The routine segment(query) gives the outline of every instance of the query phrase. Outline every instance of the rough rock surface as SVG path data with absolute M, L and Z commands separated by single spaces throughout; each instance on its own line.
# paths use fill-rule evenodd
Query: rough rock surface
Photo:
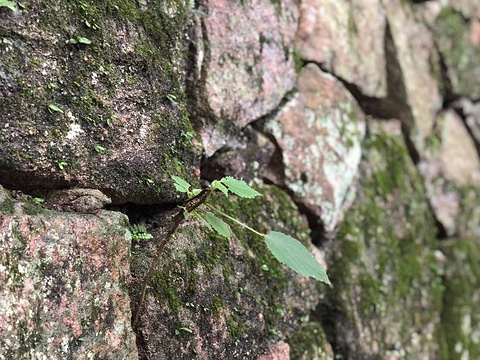
M 2 102 L 0 109 L 0 181 L 3 185 L 25 190 L 73 186 L 100 189 L 115 202 L 133 201 L 143 203 L 175 201 L 174 189 L 164 184 L 172 173 L 192 178 L 199 165 L 198 151 L 192 144 L 195 139 L 184 105 L 183 71 L 186 45 L 182 35 L 186 20 L 185 8 L 173 4 L 166 6 L 153 2 L 141 7 L 127 1 L 81 2 L 64 0 L 56 3 L 34 1 L 26 3 L 24 11 L 13 12 L 5 8 L 0 8 L 1 36 L 9 41 L 0 45 L 0 95 Z
M 305 0 L 301 1 L 299 29 L 297 35 L 296 47 L 304 60 L 320 63 L 329 71 L 348 82 L 357 85 L 365 95 L 376 97 L 386 97 L 386 73 L 384 43 L 386 20 L 380 0 L 331 0 L 325 1 Z
M 480 102 L 473 103 L 473 102 L 465 98 L 462 98 L 455 102 L 453 105 L 456 111 L 463 115 L 465 118 L 465 122 L 472 137 L 475 142 L 476 146 L 480 154 Z
M 398 102 L 404 102 L 408 107 L 409 114 L 401 118 L 411 129 L 411 138 L 418 151 L 422 151 L 425 145 L 425 138 L 429 136 L 433 128 L 436 112 L 441 108 L 442 100 L 439 89 L 439 85 L 435 76 L 438 72 L 438 56 L 435 49 L 433 38 L 426 25 L 417 20 L 413 7 L 409 2 L 398 0 L 386 0 L 384 4 L 391 38 L 393 42 L 393 51 L 389 53 L 388 66 L 395 67 L 389 72 L 396 73 L 392 90 L 394 96 Z
M 310 64 L 303 68 L 298 81 L 298 93 L 289 101 L 275 117 L 266 122 L 264 130 L 273 136 L 282 152 L 285 186 L 291 191 L 299 202 L 321 218 L 327 231 L 333 230 L 340 216 L 342 206 L 348 194 L 359 164 L 361 155 L 360 143 L 365 131 L 365 118 L 355 100 L 340 82 L 330 75 L 322 72 L 316 65 Z
M 130 243 L 130 238 L 125 227 L 127 223 L 126 215 L 107 211 L 99 212 L 98 216 L 63 213 L 42 209 L 40 205 L 14 200 L 0 186 L 0 359 L 89 359 L 98 358 L 121 359 L 137 359 L 137 352 L 134 334 L 131 327 L 130 300 L 126 288 L 130 279 L 128 259 Z
M 478 214 L 469 214 L 472 220 L 478 219 L 480 210 L 475 210 L 475 204 L 478 204 L 478 194 L 470 189 L 480 186 L 480 162 L 474 142 L 461 118 L 452 110 L 442 112 L 437 118 L 434 131 L 428 139 L 426 151 L 422 155 L 422 160 L 419 167 L 425 180 L 425 185 L 429 200 L 437 220 L 443 225 L 447 236 L 453 236 L 459 232 L 480 234 L 480 222 L 459 230 L 459 216 L 465 212 L 465 208 L 472 204 L 472 210 Z
M 443 323 L 440 330 L 440 338 L 439 343 L 441 347 L 440 358 L 445 359 L 475 359 L 480 357 L 480 315 L 477 310 L 480 306 L 480 248 L 479 237 L 467 239 L 454 239 L 444 244 L 441 248 L 447 257 L 448 265 L 445 272 L 445 290 L 442 314 Z
M 293 45 L 298 19 L 298 3 L 294 0 L 267 1 L 257 0 L 249 0 L 240 2 L 217 0 L 207 0 L 204 5 L 207 16 L 202 17 L 202 31 L 201 36 L 203 44 L 197 55 L 201 77 L 200 81 L 204 81 L 202 88 L 200 106 L 198 116 L 203 125 L 200 131 L 207 157 L 211 155 L 226 143 L 228 136 L 276 108 L 286 93 L 294 87 L 296 75 L 293 53 Z
M 290 345 L 290 358 L 293 360 L 334 360 L 334 355 L 333 350 L 330 344 L 328 343 L 325 332 L 320 323 L 314 321 L 310 321 L 299 329 L 289 337 L 288 342 Z
M 204 163 L 202 167 L 202 177 L 211 181 L 219 179 L 224 176 L 234 174 L 248 182 L 259 176 L 264 172 L 270 163 L 275 152 L 275 145 L 261 133 L 248 126 L 239 134 L 238 137 L 227 142 L 227 144 Z
M 328 245 L 327 260 L 334 286 L 330 289 L 325 307 L 320 307 L 316 316 L 322 321 L 336 354 L 342 355 L 345 359 L 404 358 L 427 358 L 439 349 L 435 339 L 435 330 L 439 322 L 442 302 L 441 263 L 437 260 L 435 251 L 437 246 L 434 219 L 429 211 L 420 177 L 409 157 L 402 138 L 371 127 L 370 135 L 365 144 L 366 154 L 362 161 L 357 199 L 345 216 L 345 220 L 341 223 L 336 239 Z
M 229 0 L 81 0 L 0 2 L 0 185 L 11 190 L 0 192 L 0 359 L 104 359 L 337 359 L 476 359 L 480 357 L 479 292 L 480 186 L 478 176 L 480 147 L 479 86 L 480 2 L 473 0 Z M 251 180 L 266 196 L 252 200 L 221 197 L 209 203 L 262 232 L 278 229 L 299 238 L 328 269 L 332 287 L 298 276 L 278 263 L 267 250 L 262 238 L 233 223 L 231 241 L 221 238 L 191 216 L 178 228 L 147 285 L 146 299 L 132 333 L 130 314 L 137 309 L 141 282 L 155 258 L 157 247 L 184 197 L 175 192 L 170 175 L 178 175 L 196 186 L 225 175 Z
M 306 279 L 284 268 L 268 251 L 262 238 L 257 235 L 253 236 L 243 228 L 234 224 L 230 226 L 233 234 L 231 241 L 216 235 L 194 220 L 189 220 L 185 225 L 178 229 L 168 249 L 160 258 L 161 265 L 150 283 L 150 289 L 137 326 L 139 354 L 142 359 L 209 359 L 217 357 L 223 359 L 254 359 L 267 351 L 269 342 L 282 339 L 298 326 L 300 317 L 305 316 L 316 303 L 323 285 L 317 288 L 314 279 Z M 225 212 L 261 232 L 273 230 L 286 232 L 308 243 L 308 232 L 305 226 L 306 222 L 288 196 L 274 185 L 259 189 L 264 194 L 263 198 L 225 201 L 222 194 L 214 203 Z M 154 254 L 153 241 L 136 244 L 133 249 L 133 276 L 139 281 L 149 262 L 148 251 Z M 157 242 L 162 233 L 153 229 L 153 233 Z
M 480 100 L 480 88 L 478 85 L 478 79 L 480 79 L 480 10 L 477 12 L 476 17 L 466 21 L 462 15 L 449 8 L 444 8 L 438 16 L 434 26 L 434 36 L 440 52 L 445 63 L 447 73 L 453 95 L 463 95 L 475 100 Z

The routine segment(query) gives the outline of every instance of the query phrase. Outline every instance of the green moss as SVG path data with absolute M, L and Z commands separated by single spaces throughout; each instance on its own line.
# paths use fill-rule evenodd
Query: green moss
M 480 329 L 480 315 L 478 311 L 480 304 L 480 244 L 477 239 L 464 239 L 460 240 L 453 240 L 445 244 L 442 248 L 448 259 L 445 277 L 445 293 L 443 299 L 443 309 L 441 317 L 441 325 L 439 329 L 440 358 L 447 360 L 462 359 L 466 357 L 473 359 L 480 358 L 480 344 L 478 340 Z
M 9 197 L 7 197 L 0 202 L 0 213 L 3 215 L 13 215 L 14 213 L 14 207 L 15 201 Z M 0 190 L 1 191 L 2 191 L 1 187 Z
M 290 360 L 326 360 L 330 358 L 326 349 L 328 345 L 325 332 L 320 324 L 315 322 L 311 322 L 302 327 L 288 338 L 288 342 L 290 346 Z
M 157 299 L 165 299 L 172 314 L 177 315 L 179 311 L 183 304 L 183 302 L 179 295 L 175 286 L 176 278 L 167 271 L 159 271 L 154 278 L 150 283 L 151 289 L 150 291 Z
M 28 202 L 24 202 L 26 203 L 23 203 L 23 210 L 26 215 L 34 216 L 40 214 L 45 213 L 45 209 L 39 204 L 32 203 Z
M 330 260 L 329 275 L 335 287 L 329 294 L 331 306 L 343 314 L 342 322 L 349 323 L 352 329 L 356 328 L 355 322 L 359 320 L 366 326 L 373 323 L 377 329 L 367 341 L 374 341 L 380 345 L 379 353 L 383 353 L 389 345 L 386 343 L 388 336 L 396 336 L 407 339 L 419 324 L 427 324 L 437 318 L 441 305 L 442 290 L 441 279 L 441 267 L 434 255 L 436 247 L 436 229 L 434 219 L 428 208 L 421 178 L 410 159 L 404 144 L 396 138 L 382 132 L 372 134 L 365 144 L 366 158 L 369 168 L 361 178 L 358 199 L 347 213 L 340 227 L 336 241 L 336 248 L 332 250 L 333 256 Z M 382 329 L 397 328 L 389 323 L 396 318 L 402 318 L 402 326 L 397 335 L 385 335 Z M 428 310 L 419 305 L 422 301 L 429 303 Z M 340 347 L 352 347 L 339 339 Z
M 469 24 L 460 13 L 455 12 L 451 7 L 444 7 L 437 18 L 434 28 L 436 35 L 436 40 L 440 51 L 447 66 L 449 78 L 454 94 L 459 94 L 474 98 L 480 97 L 480 90 L 477 85 L 476 79 L 480 74 L 480 49 L 472 44 L 470 39 Z

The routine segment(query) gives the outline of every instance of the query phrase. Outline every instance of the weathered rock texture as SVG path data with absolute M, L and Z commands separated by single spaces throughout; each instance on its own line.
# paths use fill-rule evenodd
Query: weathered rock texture
M 201 30 L 199 50 L 197 57 L 200 78 L 200 118 L 204 125 L 200 131 L 206 153 L 210 156 L 225 144 L 227 138 L 249 123 L 275 109 L 279 104 L 286 92 L 292 89 L 295 83 L 295 67 L 293 53 L 293 43 L 297 27 L 298 15 L 298 3 L 293 0 L 268 1 L 250 0 L 240 2 L 217 0 L 206 0 L 203 9 L 208 14 L 201 17 Z
M 480 4 L 473 0 L 241 0 L 108 0 L 0 2 L 0 200 L 0 359 L 304 359 L 477 359 L 480 355 L 479 317 L 480 156 Z M 262 238 L 231 222 L 232 240 L 218 236 L 191 216 L 178 227 L 164 252 L 157 254 L 178 205 L 184 204 L 185 194 L 176 193 L 170 176 L 179 175 L 198 187 L 226 175 L 243 178 L 265 195 L 252 201 L 219 195 L 208 202 L 259 231 L 280 230 L 299 238 L 326 267 L 332 287 L 296 275 L 278 263 L 269 253 Z M 137 312 L 143 283 L 148 284 L 137 322 L 131 326 Z M 153 262 L 153 277 L 144 280 Z
M 313 282 L 284 269 L 269 253 L 262 238 L 257 235 L 253 236 L 239 225 L 232 225 L 231 229 L 234 235 L 230 241 L 209 231 L 196 220 L 190 219 L 185 225 L 178 229 L 167 252 L 162 257 L 158 272 L 154 275 L 137 328 L 141 358 L 156 359 L 209 359 L 216 357 L 227 359 L 253 358 L 266 349 L 269 342 L 283 338 L 299 325 L 301 317 L 306 315 L 316 303 L 320 293 Z M 214 199 L 213 205 L 227 207 L 228 213 L 262 232 L 273 230 L 286 232 L 308 243 L 308 231 L 305 226 L 306 222 L 288 196 L 281 189 L 272 186 L 261 189 L 264 194 L 263 199 L 225 202 L 224 198 Z M 140 276 L 149 262 L 149 256 L 155 253 L 155 244 L 149 240 L 134 245 L 133 271 Z M 151 229 L 153 234 L 157 235 L 162 232 Z
M 130 278 L 128 259 L 130 243 L 130 236 L 125 227 L 129 220 L 122 214 L 106 211 L 99 212 L 97 216 L 56 212 L 44 209 L 30 200 L 18 201 L 13 199 L 0 186 L 0 359 L 88 359 L 99 358 L 122 359 L 137 359 L 137 352 L 134 334 L 131 327 L 130 302 L 127 289 Z
M 317 315 L 326 325 L 336 350 L 346 358 L 363 358 L 368 359 L 384 356 L 395 358 L 427 358 L 439 350 L 435 338 L 435 331 L 440 321 L 440 313 L 442 302 L 442 265 L 436 257 L 435 251 L 438 246 L 433 216 L 429 210 L 419 173 L 411 161 L 403 141 L 398 135 L 386 133 L 375 125 L 370 128 L 370 135 L 364 143 L 366 153 L 361 165 L 359 189 L 355 203 L 347 213 L 336 237 L 328 247 L 330 276 L 334 278 L 334 286 L 329 292 L 326 304 L 321 307 Z
M 320 63 L 328 70 L 348 82 L 357 85 L 366 96 L 386 97 L 386 74 L 384 41 L 386 25 L 386 17 L 379 0 L 361 0 L 357 1 L 343 0 L 333 0 L 325 1 L 303 0 L 300 7 L 301 13 L 296 45 L 300 54 L 305 60 Z
M 2 35 L 11 42 L 1 44 L 0 55 L 2 70 L 0 74 L 1 116 L 0 181 L 3 185 L 22 189 L 49 188 L 72 186 L 100 189 L 112 197 L 115 202 L 139 202 L 148 203 L 171 202 L 176 199 L 168 180 L 171 174 L 182 174 L 191 178 L 199 165 L 199 158 L 193 144 L 195 139 L 184 104 L 184 75 L 186 43 L 183 39 L 187 9 L 180 4 L 157 2 L 140 7 L 128 1 L 88 2 L 64 1 L 53 4 L 32 1 L 25 4 L 26 10 L 15 12 L 1 8 Z
M 316 65 L 308 64 L 300 73 L 298 81 L 298 92 L 282 109 L 276 116 L 265 124 L 265 131 L 273 136 L 282 152 L 284 172 L 284 185 L 295 194 L 296 199 L 321 219 L 327 231 L 332 231 L 336 224 L 343 204 L 356 174 L 361 154 L 360 143 L 364 133 L 365 121 L 364 116 L 354 99 L 341 83 L 329 74 L 323 73 Z

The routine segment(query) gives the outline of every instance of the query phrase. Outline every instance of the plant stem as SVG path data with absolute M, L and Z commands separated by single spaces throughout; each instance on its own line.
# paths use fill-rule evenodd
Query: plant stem
M 256 234 L 263 237 L 266 235 L 257 231 L 243 223 L 236 219 L 211 206 L 207 204 L 205 205 L 211 210 L 221 215 L 238 224 Z
M 184 210 L 190 213 L 204 203 L 207 197 L 211 193 L 211 189 L 203 189 L 198 195 L 186 200 L 184 209 L 181 209 L 173 216 L 171 225 L 168 231 L 158 247 L 149 269 L 143 280 L 138 305 L 132 322 L 132 326 L 135 326 L 145 299 L 147 286 L 151 278 L 157 270 L 159 263 L 159 259 L 171 237 L 177 228 L 185 218 L 184 215 Z

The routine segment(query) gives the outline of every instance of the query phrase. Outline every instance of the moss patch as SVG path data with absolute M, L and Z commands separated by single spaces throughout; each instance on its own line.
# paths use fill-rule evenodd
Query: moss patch
M 262 237 L 245 231 L 241 226 L 229 223 L 234 237 L 229 241 L 210 231 L 196 220 L 190 219 L 177 230 L 168 250 L 162 256 L 160 269 L 150 285 L 149 297 L 145 306 L 150 315 L 142 315 L 139 327 L 141 352 L 153 351 L 157 357 L 176 358 L 188 358 L 209 357 L 220 352 L 232 354 L 232 358 L 250 357 L 265 350 L 269 342 L 289 334 L 298 322 L 317 302 L 318 296 L 315 281 L 298 276 L 284 267 L 270 255 Z M 274 186 L 260 188 L 264 194 L 262 198 L 253 200 L 232 198 L 228 201 L 221 195 L 215 196 L 210 203 L 262 232 L 273 230 L 283 231 L 299 238 L 308 245 L 308 231 L 305 223 L 287 194 Z M 180 324 L 186 326 L 202 339 L 203 347 L 197 349 L 186 334 L 173 338 L 169 335 Z M 146 254 L 134 252 L 133 269 L 134 276 L 145 271 L 138 259 Z M 145 331 L 154 334 L 145 339 L 140 335 Z
M 441 325 L 439 329 L 440 358 L 448 360 L 468 358 L 475 359 L 480 357 L 480 315 L 478 311 L 480 307 L 480 244 L 478 239 L 464 239 L 460 240 L 452 240 L 444 244 L 442 248 L 448 260 L 445 273 L 445 291 L 443 299 L 443 309 L 441 317 Z
M 186 4 L 182 1 L 150 1 L 143 5 L 122 0 L 94 1 L 63 0 L 56 3 L 40 1 L 28 5 L 28 11 L 19 13 L 15 16 L 7 12 L 0 36 L 13 39 L 9 48 L 0 47 L 0 59 L 5 65 L 3 104 L 0 115 L 10 126 L 3 132 L 0 153 L 0 181 L 7 186 L 27 190 L 40 187 L 82 186 L 103 189 L 116 202 L 163 203 L 176 201 L 176 195 L 170 183 L 170 175 L 175 174 L 191 180 L 195 178 L 194 171 L 200 164 L 199 148 L 194 144 L 196 136 L 189 121 L 186 106 L 184 83 L 184 70 L 187 59 L 187 43 L 184 38 L 187 19 Z M 90 43 L 78 43 L 77 38 L 87 38 Z M 34 39 L 25 34 L 36 33 Z M 51 105 L 61 110 L 53 111 Z
M 340 227 L 329 262 L 330 277 L 334 287 L 329 294 L 330 309 L 337 311 L 337 318 L 333 319 L 333 333 L 338 332 L 331 339 L 338 353 L 348 357 L 383 355 L 396 351 L 415 357 L 436 350 L 432 341 L 422 340 L 420 346 L 412 341 L 413 337 L 427 335 L 422 333 L 427 328 L 431 330 L 440 312 L 442 295 L 441 268 L 433 255 L 436 248 L 436 230 L 434 220 L 428 208 L 421 179 L 410 159 L 405 146 L 401 140 L 379 131 L 368 138 L 365 145 L 366 152 L 363 161 L 358 199 L 346 215 Z M 348 343 L 345 339 L 358 339 Z

